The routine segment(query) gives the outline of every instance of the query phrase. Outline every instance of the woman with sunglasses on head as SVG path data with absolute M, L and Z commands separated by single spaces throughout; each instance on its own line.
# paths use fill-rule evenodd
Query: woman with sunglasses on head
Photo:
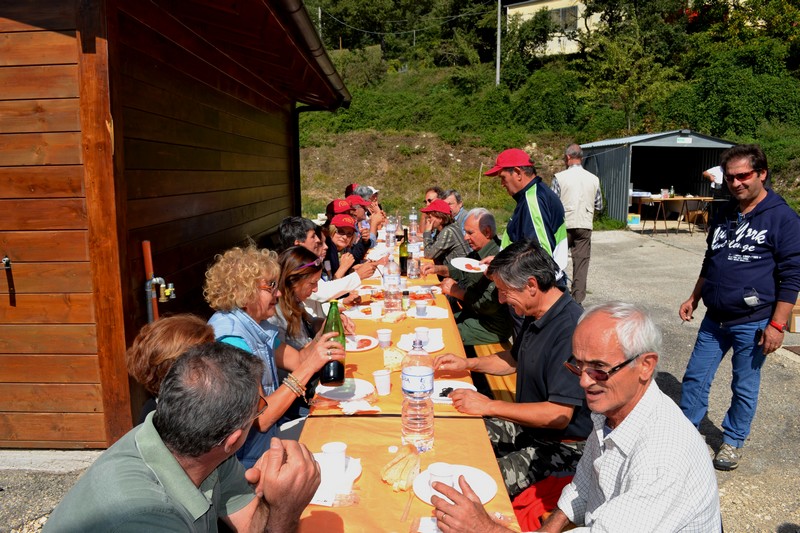
M 252 244 L 244 248 L 235 247 L 216 257 L 214 264 L 207 270 L 204 295 L 210 306 L 216 311 L 209 321 L 217 340 L 241 348 L 266 362 L 262 385 L 268 404 L 251 429 L 244 444 L 236 455 L 246 468 L 250 468 L 269 446 L 271 437 L 276 436 L 278 423 L 295 400 L 304 395 L 307 383 L 324 364 L 331 360 L 342 360 L 345 354 L 344 347 L 332 340 L 334 333 L 328 333 L 312 341 L 300 350 L 280 341 L 277 328 L 266 320 L 274 315 L 281 293 L 278 287 L 280 268 L 276 253 L 265 249 L 258 249 Z M 290 374 L 280 381 L 277 372 L 278 367 L 288 370 Z
M 284 251 L 280 256 L 281 275 L 278 285 L 281 296 L 274 315 L 267 320 L 278 328 L 280 340 L 299 350 L 303 348 L 311 342 L 321 329 L 324 322 L 324 315 L 317 313 L 318 318 L 311 316 L 307 311 L 304 305 L 316 291 L 322 274 L 322 260 L 303 246 L 294 246 Z M 354 332 L 353 321 L 342 315 L 346 333 L 350 334 Z
M 295 246 L 283 251 L 279 257 L 281 275 L 277 287 L 281 295 L 274 314 L 267 321 L 278 328 L 278 340 L 300 351 L 311 343 L 320 335 L 325 321 L 325 314 L 320 304 L 309 299 L 316 290 L 322 274 L 322 260 L 309 250 L 301 246 Z M 306 384 L 305 400 L 298 398 L 287 413 L 291 417 L 295 418 L 308 415 L 307 400 L 312 399 L 319 376 L 315 375 Z M 352 320 L 342 314 L 342 320 L 347 334 L 352 334 L 356 331 Z M 306 305 L 312 305 L 319 308 L 316 313 L 317 319 L 306 310 Z M 280 378 L 285 376 L 286 370 L 279 367 L 278 372 Z

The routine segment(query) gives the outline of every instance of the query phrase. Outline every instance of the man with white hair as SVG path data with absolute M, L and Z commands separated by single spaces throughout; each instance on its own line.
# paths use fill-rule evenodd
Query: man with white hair
M 508 319 L 507 305 L 500 303 L 497 289 L 495 283 L 480 272 L 468 273 L 454 267 L 449 263 L 445 265 L 431 265 L 436 273 L 446 277 L 441 284 L 442 292 L 448 296 L 456 307 L 454 313 L 457 326 L 465 348 L 483 344 L 492 344 L 506 341 L 511 334 L 511 325 Z M 499 251 L 500 240 L 497 236 L 494 216 L 486 208 L 476 208 L 469 211 L 465 218 L 465 240 L 472 250 L 468 257 L 479 261 L 487 257 L 496 255 Z M 466 353 L 474 352 L 470 347 Z
M 570 523 L 582 526 L 572 531 L 716 532 L 721 530 L 719 496 L 715 474 L 702 437 L 673 401 L 662 392 L 654 381 L 661 343 L 661 333 L 646 311 L 634 305 L 614 302 L 590 308 L 581 318 L 573 336 L 573 357 L 565 363 L 565 370 L 580 376 L 580 385 L 584 389 L 594 428 L 588 439 L 574 479 L 562 492 L 557 507 L 539 531 L 560 532 Z M 508 531 L 493 522 L 462 477 L 459 481 L 463 494 L 440 483 L 432 487 L 451 499 L 452 505 L 442 498 L 432 497 L 440 529 L 445 533 L 460 531 Z

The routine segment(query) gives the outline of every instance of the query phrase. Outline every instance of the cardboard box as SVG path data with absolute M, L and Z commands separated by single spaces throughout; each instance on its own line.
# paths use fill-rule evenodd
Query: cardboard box
M 637 225 L 641 224 L 641 217 L 639 214 L 631 213 L 627 215 L 627 223 L 629 226 L 632 225 Z
M 795 333 L 800 333 L 800 306 L 794 306 L 789 322 L 789 331 Z

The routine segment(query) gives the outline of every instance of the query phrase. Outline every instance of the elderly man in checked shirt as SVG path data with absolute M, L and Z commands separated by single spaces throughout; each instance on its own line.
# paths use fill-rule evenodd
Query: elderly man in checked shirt
M 633 305 L 615 302 L 591 308 L 582 317 L 573 336 L 573 356 L 565 365 L 565 370 L 578 374 L 591 412 L 595 430 L 589 437 L 574 479 L 563 491 L 556 510 L 543 525 L 541 531 L 560 532 L 570 523 L 582 526 L 572 531 L 645 532 L 719 532 L 721 528 L 719 497 L 715 474 L 703 439 L 673 401 L 661 392 L 654 380 L 661 340 L 660 332 L 646 311 Z M 457 531 L 507 531 L 489 518 L 465 480 L 459 477 L 462 494 L 441 484 L 434 484 L 434 488 L 453 500 L 453 504 L 433 495 L 439 527 L 445 533 Z

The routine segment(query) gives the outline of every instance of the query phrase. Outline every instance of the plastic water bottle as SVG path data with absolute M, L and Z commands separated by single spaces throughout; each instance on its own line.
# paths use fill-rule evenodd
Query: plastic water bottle
M 411 211 L 408 218 L 409 222 L 408 226 L 409 238 L 409 242 L 416 242 L 418 234 L 419 227 L 418 220 L 418 214 L 415 206 L 412 206 Z
M 400 271 L 400 267 L 391 254 L 387 263 L 383 281 L 384 285 L 384 307 L 387 312 L 394 311 L 398 311 L 402 310 L 402 290 L 400 286 L 400 282 L 401 276 Z
M 410 350 L 404 358 L 402 364 L 401 378 L 403 395 L 401 434 L 403 444 L 413 444 L 421 452 L 432 449 L 434 442 L 434 408 L 432 398 L 434 381 L 433 358 L 424 348 L 421 339 L 415 339 Z

